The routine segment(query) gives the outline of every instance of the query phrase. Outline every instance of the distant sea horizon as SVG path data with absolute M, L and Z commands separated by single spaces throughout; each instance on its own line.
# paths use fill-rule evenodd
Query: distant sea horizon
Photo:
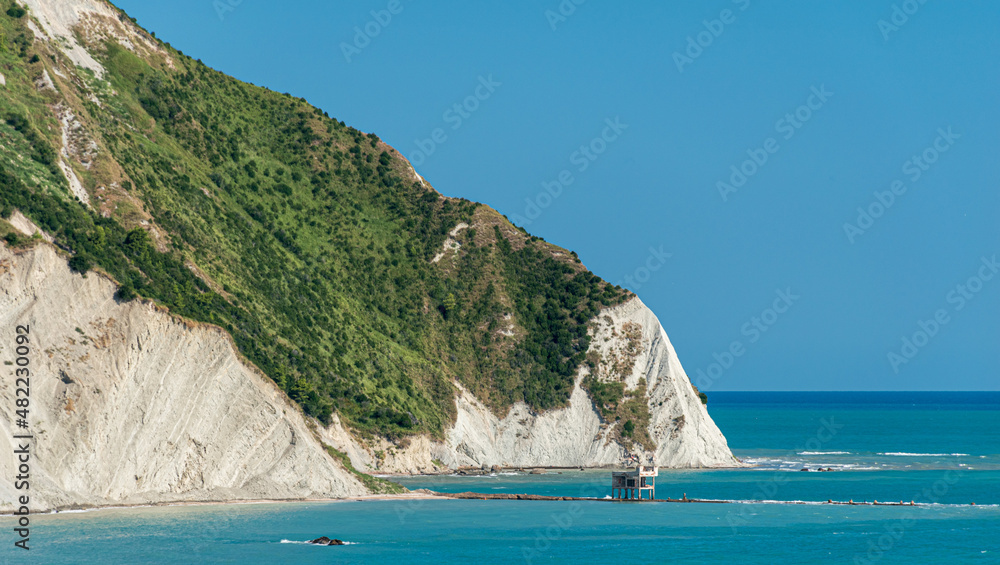
M 932 391 L 888 391 L 884 390 L 872 391 L 855 390 L 835 391 L 753 390 L 749 391 L 725 390 L 709 390 L 704 391 L 711 401 L 729 403 L 798 403 L 821 402 L 827 404 L 908 404 L 959 404 L 1000 405 L 1000 391 L 965 390 L 959 391 L 948 390 Z

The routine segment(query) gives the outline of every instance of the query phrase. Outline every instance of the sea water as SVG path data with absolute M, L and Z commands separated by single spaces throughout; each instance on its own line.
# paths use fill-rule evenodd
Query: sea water
M 1 554 L 10 563 L 663 563 L 1000 563 L 1000 393 L 718 393 L 711 394 L 709 409 L 737 456 L 755 466 L 747 469 L 661 471 L 657 481 L 657 498 L 692 498 L 737 501 L 715 504 L 444 500 L 369 501 L 114 509 L 36 517 L 32 522 L 31 552 L 13 551 L 11 534 Z M 565 469 L 538 475 L 506 473 L 484 476 L 442 476 L 395 479 L 412 489 L 605 497 L 610 495 L 609 472 Z M 320 548 L 302 542 L 322 535 L 346 540 L 350 545 Z M 826 501 L 916 502 L 915 506 L 828 505 Z

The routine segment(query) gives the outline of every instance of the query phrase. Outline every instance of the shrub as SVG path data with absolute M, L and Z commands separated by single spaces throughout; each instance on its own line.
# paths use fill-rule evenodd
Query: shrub
M 137 297 L 134 287 L 130 281 L 127 281 L 121 285 L 116 294 L 116 299 L 120 302 L 127 302 L 132 300 Z
M 623 424 L 622 435 L 625 437 L 631 438 L 635 431 L 635 425 L 632 420 L 628 420 Z
M 79 253 L 73 256 L 68 262 L 69 266 L 72 270 L 81 274 L 86 274 L 92 267 L 91 261 L 85 254 Z

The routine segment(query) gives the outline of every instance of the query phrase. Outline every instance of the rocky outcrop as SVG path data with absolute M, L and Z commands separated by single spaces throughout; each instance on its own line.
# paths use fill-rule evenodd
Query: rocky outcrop
M 357 468 L 388 473 L 432 472 L 465 466 L 500 465 L 504 467 L 569 466 L 593 467 L 622 465 L 626 452 L 661 466 L 680 468 L 740 466 L 691 384 L 666 333 L 653 313 L 636 297 L 623 304 L 603 311 L 593 325 L 590 353 L 604 379 L 623 383 L 626 391 L 644 396 L 649 414 L 648 433 L 656 449 L 648 449 L 621 438 L 615 429 L 621 422 L 605 422 L 581 384 L 592 370 L 583 365 L 567 407 L 538 414 L 523 403 L 516 403 L 503 418 L 497 416 L 458 383 L 457 419 L 442 442 L 426 437 L 412 438 L 404 448 L 378 439 L 359 445 L 337 420 L 324 433 L 325 440 L 349 454 Z
M 740 465 L 731 452 L 724 436 L 712 420 L 685 372 L 674 348 L 657 318 L 637 297 L 626 303 L 601 314 L 602 322 L 592 346 L 603 353 L 609 352 L 621 338 L 609 336 L 611 330 L 633 324 L 641 328 L 641 346 L 635 356 L 632 370 L 622 376 L 627 390 L 634 390 L 643 379 L 646 384 L 646 395 L 650 418 L 648 431 L 656 447 L 651 459 L 658 465 L 668 467 L 711 467 Z
M 165 52 L 150 36 L 141 30 L 108 3 L 100 0 L 20 0 L 20 4 L 28 8 L 31 17 L 39 22 L 39 28 L 33 22 L 28 24 L 37 38 L 48 41 L 57 46 L 72 64 L 92 71 L 96 77 L 103 78 L 105 70 L 86 47 L 111 40 L 138 54 L 163 57 L 167 65 L 172 64 Z M 83 45 L 78 39 L 83 36 Z
M 332 539 L 325 536 L 308 541 L 307 543 L 315 545 L 334 546 L 345 545 L 344 541 L 337 539 Z
M 12 370 L 16 325 L 30 326 L 30 432 L 36 436 L 31 446 L 30 494 L 32 511 L 75 505 L 90 506 L 200 500 L 281 499 L 312 497 L 340 497 L 368 494 L 360 482 L 329 456 L 304 416 L 268 378 L 241 361 L 228 336 L 217 328 L 183 321 L 146 302 L 117 303 L 113 282 L 93 272 L 85 277 L 75 274 L 49 244 L 39 242 L 31 249 L 15 252 L 0 242 L 0 358 L 4 362 L 0 388 L 0 476 L 15 476 L 15 424 L 15 382 Z M 15 493 L 10 480 L 0 481 L 0 511 L 10 510 Z

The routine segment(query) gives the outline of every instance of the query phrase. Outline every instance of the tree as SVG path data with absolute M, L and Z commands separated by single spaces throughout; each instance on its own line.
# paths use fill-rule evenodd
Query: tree
M 130 280 L 126 280 L 119 289 L 116 294 L 117 299 L 121 302 L 127 302 L 135 299 L 137 295 L 134 286 Z
M 72 270 L 81 274 L 85 274 L 92 268 L 92 264 L 90 258 L 84 254 L 78 253 L 71 258 L 68 263 L 69 266 Z
M 103 249 L 106 244 L 107 239 L 106 234 L 104 227 L 99 225 L 100 226 L 96 226 L 95 233 L 93 240 L 96 247 Z
M 133 258 L 140 259 L 146 258 L 150 245 L 150 237 L 146 231 L 138 227 L 129 231 L 123 243 L 123 249 L 125 253 Z
M 457 299 L 453 293 L 449 293 L 444 300 L 443 303 L 444 312 L 443 312 L 445 319 L 450 319 L 455 311 L 457 307 Z
M 635 430 L 635 426 L 634 422 L 630 419 L 631 420 L 627 420 L 623 426 L 622 435 L 625 437 L 632 437 Z

